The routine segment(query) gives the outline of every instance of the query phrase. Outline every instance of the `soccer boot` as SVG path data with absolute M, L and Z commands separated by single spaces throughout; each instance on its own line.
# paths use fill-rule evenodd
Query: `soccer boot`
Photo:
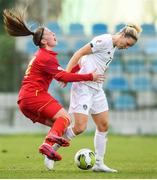
M 52 170 L 54 167 L 54 162 L 55 164 L 54 160 L 50 159 L 45 155 L 44 164 L 45 165 L 47 169 Z
M 97 164 L 97 163 L 93 166 L 92 170 L 96 172 L 103 172 L 110 173 L 114 173 L 119 172 L 117 170 L 109 168 L 109 167 L 104 164 Z
M 70 145 L 70 144 L 67 140 L 62 137 L 60 137 L 56 135 L 50 135 L 46 137 L 46 141 L 47 140 L 51 142 L 59 144 L 61 146 L 66 147 Z
M 63 158 L 48 144 L 44 143 L 39 147 L 39 152 L 45 155 L 50 159 L 55 161 L 59 161 Z

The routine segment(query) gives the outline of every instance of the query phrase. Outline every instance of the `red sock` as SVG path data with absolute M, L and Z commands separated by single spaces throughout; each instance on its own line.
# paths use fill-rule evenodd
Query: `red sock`
M 52 135 L 62 136 L 64 133 L 66 129 L 69 125 L 69 119 L 65 117 L 60 117 L 58 118 L 57 118 L 50 130 L 47 135 L 48 136 L 54 134 Z M 54 143 L 51 142 L 47 140 L 45 140 L 45 143 L 47 143 L 51 145 L 51 147 Z

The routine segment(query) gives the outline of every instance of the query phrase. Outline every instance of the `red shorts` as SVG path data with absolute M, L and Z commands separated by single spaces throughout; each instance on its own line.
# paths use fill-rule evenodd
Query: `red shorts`
M 39 93 L 37 96 L 26 98 L 19 100 L 18 103 L 20 109 L 25 116 L 33 121 L 34 123 L 37 122 L 44 124 L 47 119 L 52 119 L 57 112 L 62 108 L 62 105 L 55 99 L 49 94 L 47 93 Z

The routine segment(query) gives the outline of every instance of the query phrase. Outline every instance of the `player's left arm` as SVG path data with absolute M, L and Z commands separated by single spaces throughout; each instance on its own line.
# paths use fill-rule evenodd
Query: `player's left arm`
M 71 58 L 67 66 L 66 70 L 67 72 L 71 72 L 73 68 L 77 65 L 79 61 L 82 56 L 87 55 L 92 53 L 91 44 L 87 44 L 84 46 L 74 53 L 74 54 Z

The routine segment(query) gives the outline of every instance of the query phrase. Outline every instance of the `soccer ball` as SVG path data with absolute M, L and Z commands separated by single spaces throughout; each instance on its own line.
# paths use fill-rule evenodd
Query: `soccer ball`
M 76 153 L 76 154 L 74 159 L 75 163 L 77 166 L 78 167 L 81 169 L 86 170 L 91 169 L 94 165 L 96 160 L 95 159 L 95 155 L 93 151 L 89 149 L 85 148 L 80 150 Z

